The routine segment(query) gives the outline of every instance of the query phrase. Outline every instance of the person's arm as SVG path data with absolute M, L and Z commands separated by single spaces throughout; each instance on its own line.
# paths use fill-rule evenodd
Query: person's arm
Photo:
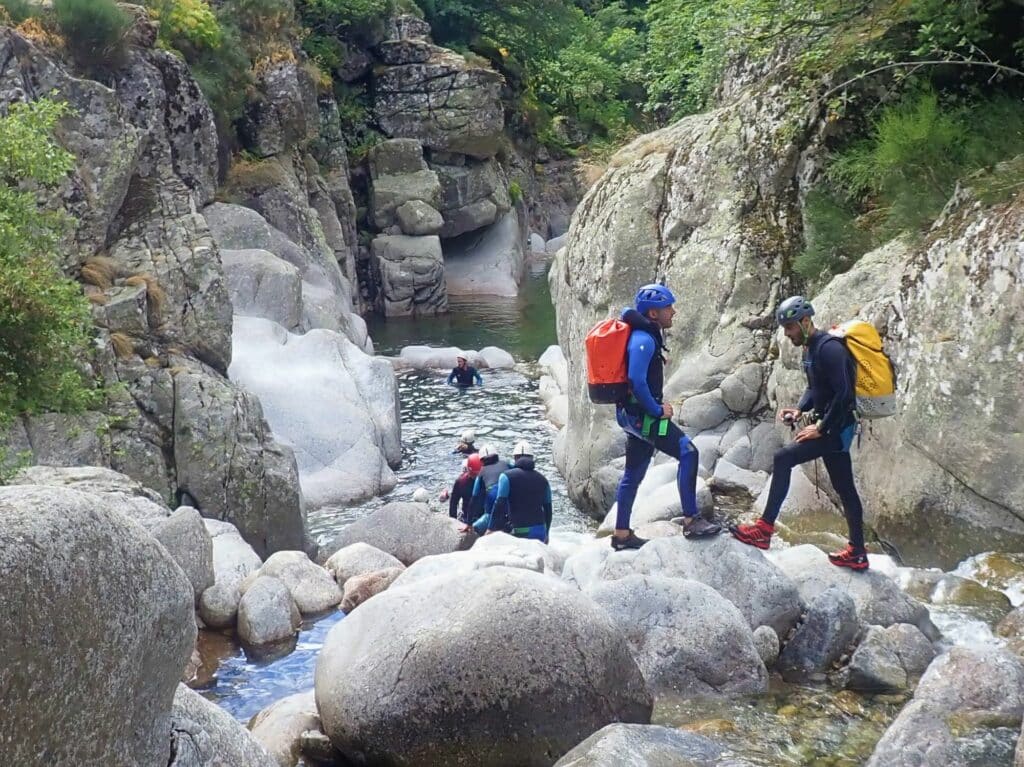
M 456 377 L 456 369 L 452 369 L 447 379 L 447 382 L 449 385 L 452 384 Z
M 798 403 L 797 408 L 800 412 L 804 412 L 808 411 L 812 408 L 813 402 L 811 388 L 808 386 L 805 390 Z
M 646 413 L 652 417 L 661 418 L 663 413 L 662 407 L 651 394 L 647 380 L 647 376 L 650 364 L 656 352 L 656 343 L 651 335 L 641 330 L 634 330 L 631 334 L 627 347 L 628 367 L 628 376 L 632 393 Z
M 503 474 L 499 479 L 497 487 L 497 493 L 488 530 L 488 533 L 493 532 L 504 531 L 507 525 L 507 519 L 509 515 L 509 502 L 510 484 L 506 475 Z
M 472 368 L 472 373 L 474 378 L 477 385 L 483 385 L 483 380 L 476 368 Z
M 545 513 L 545 524 L 547 529 L 546 531 L 545 542 L 547 542 L 549 536 L 553 518 L 553 505 L 550 484 L 548 484 L 546 490 L 546 497 L 543 505 L 543 509 Z
M 463 522 L 465 522 L 459 512 L 459 502 L 463 493 L 461 485 L 461 478 L 457 478 L 454 483 L 449 498 L 449 516 L 458 519 Z
M 828 341 L 820 345 L 817 356 L 819 363 L 818 367 L 833 392 L 833 396 L 821 415 L 819 430 L 822 434 L 829 434 L 838 430 L 848 412 L 849 406 L 853 398 L 853 383 L 848 365 L 848 357 L 849 353 L 841 342 Z

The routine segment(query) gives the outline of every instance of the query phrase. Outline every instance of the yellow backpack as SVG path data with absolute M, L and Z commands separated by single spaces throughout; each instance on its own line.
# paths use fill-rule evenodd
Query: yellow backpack
M 842 340 L 856 362 L 855 390 L 857 411 L 862 418 L 873 419 L 894 415 L 897 411 L 896 387 L 897 383 L 895 368 L 883 348 L 882 339 L 873 325 L 861 320 L 851 320 L 830 329 L 829 333 Z

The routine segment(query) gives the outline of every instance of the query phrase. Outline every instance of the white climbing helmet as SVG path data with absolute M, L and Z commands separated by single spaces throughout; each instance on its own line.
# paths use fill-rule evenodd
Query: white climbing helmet
M 479 454 L 482 460 L 483 459 L 493 456 L 497 456 L 497 453 L 488 445 L 483 445 L 480 449 Z
M 466 444 L 470 444 L 474 443 L 476 439 L 476 433 L 472 430 L 464 430 L 461 435 L 461 441 Z
M 527 456 L 532 457 L 533 454 L 529 444 L 525 441 L 522 440 L 517 443 L 513 449 L 513 458 L 515 458 Z

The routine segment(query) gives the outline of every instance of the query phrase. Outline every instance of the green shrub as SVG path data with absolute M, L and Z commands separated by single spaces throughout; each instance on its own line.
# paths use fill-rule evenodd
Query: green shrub
M 517 205 L 523 198 L 523 191 L 521 185 L 516 181 L 514 180 L 510 182 L 508 189 L 508 194 L 513 205 Z
M 194 51 L 188 59 L 192 73 L 214 112 L 222 135 L 227 134 L 232 123 L 240 117 L 245 103 L 247 91 L 252 82 L 251 62 L 241 38 L 241 32 L 230 20 L 218 14 L 222 41 L 218 47 Z
M 814 284 L 827 281 L 829 277 L 845 272 L 865 253 L 874 247 L 875 243 L 870 233 L 861 228 L 857 221 L 858 213 L 847 203 L 824 190 L 816 189 L 807 194 L 804 209 L 804 251 L 795 259 L 794 269 L 801 277 Z
M 36 9 L 26 0 L 0 0 L 0 9 L 4 10 L 14 24 L 18 24 L 32 16 Z
M 31 104 L 13 104 L 7 116 L 0 117 L 0 424 L 9 421 L 14 414 L 44 410 L 79 410 L 96 403 L 98 396 L 77 368 L 77 361 L 87 355 L 91 326 L 89 306 L 78 284 L 63 277 L 55 255 L 60 236 L 68 223 L 66 217 L 40 208 L 36 194 L 26 188 L 55 186 L 73 166 L 73 157 L 56 143 L 52 133 L 57 120 L 68 111 L 66 106 L 42 99 Z
M 970 173 L 1024 151 L 1024 102 L 1004 97 L 978 100 L 962 105 L 943 101 L 935 92 L 926 91 L 908 96 L 898 104 L 885 108 L 865 139 L 837 154 L 828 170 L 829 181 L 850 200 L 881 214 L 875 227 L 881 237 L 890 237 L 905 231 L 919 230 L 932 222 L 951 196 L 958 180 Z
M 224 43 L 224 34 L 217 16 L 206 0 L 148 0 L 147 5 L 159 22 L 159 40 L 163 46 L 180 52 L 187 58 L 199 51 L 219 48 Z
M 54 0 L 53 7 L 55 18 L 71 52 L 81 67 L 93 72 L 99 72 L 116 67 L 122 62 L 125 49 L 125 36 L 131 25 L 131 18 L 112 0 Z

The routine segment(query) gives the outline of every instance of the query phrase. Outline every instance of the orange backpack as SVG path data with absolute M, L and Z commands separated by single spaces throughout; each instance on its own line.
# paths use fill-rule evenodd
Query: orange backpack
M 613 404 L 626 400 L 630 392 L 627 358 L 627 347 L 632 328 L 624 321 L 617 319 L 607 319 L 597 323 L 587 334 L 585 341 L 588 381 L 588 391 L 591 402 L 598 404 Z

